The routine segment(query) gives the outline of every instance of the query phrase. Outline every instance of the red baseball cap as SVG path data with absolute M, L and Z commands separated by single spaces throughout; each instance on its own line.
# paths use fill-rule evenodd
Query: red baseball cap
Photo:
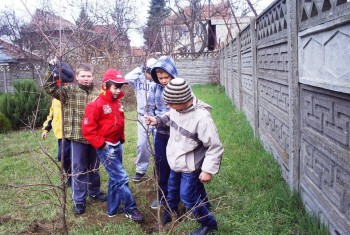
M 124 78 L 122 74 L 119 70 L 113 69 L 109 69 L 104 73 L 103 78 L 103 83 L 110 81 L 121 84 L 126 84 L 128 83 Z

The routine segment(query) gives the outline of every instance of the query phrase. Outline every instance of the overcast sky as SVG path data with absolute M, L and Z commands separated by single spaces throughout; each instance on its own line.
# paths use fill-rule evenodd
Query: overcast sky
M 97 1 L 101 3 L 102 1 L 106 1 L 106 4 L 114 4 L 115 0 L 0 0 L 0 10 L 7 8 L 13 9 L 22 16 L 29 17 L 35 10 L 38 6 L 42 6 L 44 3 L 51 2 L 52 6 L 54 6 L 54 10 L 65 19 L 74 22 L 74 17 L 76 18 L 79 15 L 81 3 L 86 1 L 91 2 Z M 141 6 L 137 8 L 138 12 L 138 16 L 140 23 L 145 23 L 147 19 L 147 13 L 149 6 L 149 0 L 134 0 L 138 3 L 142 3 L 142 8 Z M 132 30 L 129 35 L 131 42 L 131 46 L 143 46 L 143 39 L 142 35 L 138 34 L 136 30 Z M 258 1 L 258 5 L 255 6 L 257 12 L 259 13 L 266 7 L 274 0 L 250 0 L 253 2 Z M 73 12 L 77 16 L 72 16 Z

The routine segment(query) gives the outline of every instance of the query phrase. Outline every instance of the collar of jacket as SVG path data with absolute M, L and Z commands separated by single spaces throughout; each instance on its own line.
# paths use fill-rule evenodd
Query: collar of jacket
M 90 93 L 94 88 L 94 84 L 92 83 L 89 85 L 88 86 L 84 85 L 78 83 L 79 88 L 80 88 L 88 93 Z
M 106 90 L 103 88 L 101 88 L 100 93 L 102 98 L 107 101 L 111 101 L 116 100 L 113 97 L 112 92 L 110 90 Z M 124 97 L 125 94 L 123 94 L 125 93 L 121 91 L 116 99 L 120 99 L 120 98 Z

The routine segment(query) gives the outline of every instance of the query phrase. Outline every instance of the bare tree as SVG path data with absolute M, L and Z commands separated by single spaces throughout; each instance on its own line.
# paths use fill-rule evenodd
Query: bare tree
M 206 49 L 208 40 L 208 33 L 207 28 L 209 17 L 220 14 L 223 18 L 228 15 L 226 7 L 228 6 L 223 3 L 212 5 L 211 9 L 210 1 L 192 0 L 176 0 L 172 1 L 169 1 L 167 5 L 172 14 L 168 18 L 163 21 L 162 34 L 163 42 L 168 50 L 166 51 L 167 55 L 176 50 L 182 52 L 197 53 L 201 53 Z
M 114 6 L 101 2 L 95 3 L 102 5 L 88 6 L 89 12 L 82 12 L 77 20 L 76 24 L 70 22 L 57 15 L 49 8 L 38 9 L 33 13 L 28 9 L 24 1 L 21 3 L 26 7 L 29 20 L 26 21 L 17 16 L 15 11 L 8 10 L 1 12 L 0 29 L 1 35 L 6 37 L 25 52 L 29 51 L 28 56 L 28 60 L 30 60 L 30 55 L 36 55 L 40 57 L 42 62 L 41 68 L 45 68 L 48 60 L 56 56 L 59 60 L 74 63 L 78 61 L 90 62 L 93 57 L 101 56 L 107 58 L 107 63 L 103 66 L 113 66 L 117 67 L 119 57 L 124 53 L 129 51 L 129 41 L 127 34 L 135 19 L 135 15 L 130 1 L 122 0 L 116 0 Z M 66 219 L 66 213 L 67 191 L 65 186 L 65 182 L 68 176 L 63 167 L 64 161 L 64 154 L 62 151 L 62 159 L 60 164 L 55 161 L 55 157 L 51 156 L 48 150 L 43 147 L 35 134 L 36 130 L 32 124 L 28 124 L 28 128 L 33 134 L 41 147 L 42 152 L 47 156 L 57 169 L 55 170 L 49 169 L 38 160 L 38 166 L 41 166 L 47 178 L 39 183 L 34 183 L 30 185 L 19 185 L 13 184 L 12 187 L 18 189 L 28 189 L 48 194 L 56 199 L 54 206 L 58 206 L 61 210 L 60 216 L 63 226 L 63 233 L 68 235 L 68 229 Z M 33 113 L 34 121 L 38 113 L 43 110 L 36 109 Z M 54 182 L 53 177 L 59 177 L 61 180 L 59 184 Z M 43 82 L 44 74 L 38 71 L 38 75 Z M 64 113 L 64 108 L 62 105 L 62 113 Z M 58 67 L 61 74 L 62 68 Z M 64 119 L 61 124 L 64 125 Z M 63 140 L 65 137 L 63 132 Z
M 235 33 L 234 30 L 241 28 L 249 21 L 241 19 L 252 13 L 256 16 L 256 11 L 254 7 L 260 0 L 253 2 L 249 0 L 244 1 L 234 0 L 169 0 L 166 6 L 171 13 L 166 18 L 158 16 L 158 26 L 161 27 L 160 36 L 161 38 L 162 52 L 166 54 L 171 54 L 175 52 L 192 53 L 199 53 L 199 54 L 208 49 L 208 39 L 212 24 L 211 19 L 221 19 L 222 24 L 224 24 L 227 31 L 227 39 L 232 39 Z

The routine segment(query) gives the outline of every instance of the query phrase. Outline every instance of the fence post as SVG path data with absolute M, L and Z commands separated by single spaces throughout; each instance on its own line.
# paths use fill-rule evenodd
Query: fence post
M 289 143 L 289 184 L 291 189 L 298 191 L 300 182 L 300 168 L 299 164 L 300 160 L 299 144 L 300 126 L 299 94 L 298 71 L 298 36 L 297 4 L 297 0 L 288 0 L 287 3 L 287 10 L 288 14 L 287 19 L 289 22 L 287 31 L 288 37 L 288 45 L 290 53 L 289 65 L 288 72 L 289 70 L 288 77 L 289 101 L 289 132 L 290 136 Z
M 242 93 L 242 67 L 241 69 L 242 64 L 241 57 L 242 59 L 241 52 L 241 40 L 240 33 L 238 33 L 236 38 L 237 38 L 237 76 L 238 81 L 237 84 L 238 88 L 237 86 L 238 95 L 237 93 L 238 99 L 236 104 L 236 108 L 240 111 L 242 111 L 243 96 Z
M 253 125 L 254 137 L 258 137 L 259 133 L 259 129 L 258 131 L 259 125 L 259 116 L 258 95 L 258 88 L 257 67 L 257 50 L 256 29 L 256 19 L 257 18 L 253 17 L 250 22 L 251 34 L 251 40 L 252 60 L 252 67 L 253 97 Z

